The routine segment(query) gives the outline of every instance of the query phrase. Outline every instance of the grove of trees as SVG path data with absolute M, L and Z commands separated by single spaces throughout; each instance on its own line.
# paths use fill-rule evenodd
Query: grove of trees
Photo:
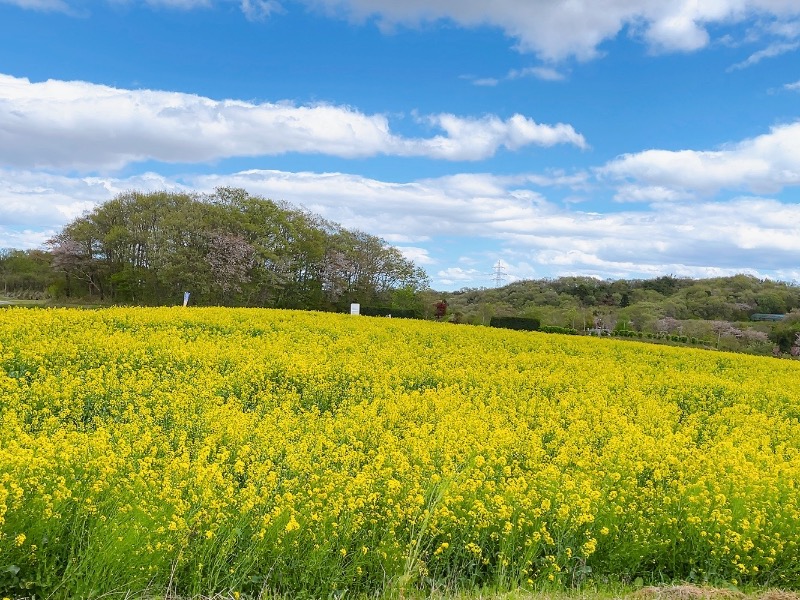
M 121 194 L 68 224 L 49 243 L 49 251 L 5 251 L 0 257 L 0 285 L 6 294 L 22 293 L 26 290 L 43 290 L 51 298 L 139 304 L 170 304 L 178 302 L 188 290 L 194 303 L 204 304 L 335 310 L 349 306 L 350 302 L 413 309 L 421 291 L 428 289 L 428 276 L 384 240 L 360 231 L 346 229 L 304 210 L 252 195 L 241 189 L 221 188 L 208 195 L 162 192 Z

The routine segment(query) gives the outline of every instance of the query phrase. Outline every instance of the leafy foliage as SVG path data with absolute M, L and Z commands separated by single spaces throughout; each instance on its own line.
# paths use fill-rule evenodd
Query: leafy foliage
M 413 295 L 428 286 L 427 275 L 381 239 L 359 231 L 350 231 L 310 213 L 255 196 L 241 189 L 221 188 L 206 196 L 160 192 L 143 194 L 132 192 L 120 195 L 70 223 L 50 241 L 53 268 L 63 275 L 63 294 L 72 297 L 108 299 L 112 301 L 145 304 L 170 304 L 190 290 L 194 303 L 317 309 L 341 308 L 351 302 L 391 304 L 394 291 L 408 289 Z
M 792 349 L 800 346 L 800 313 L 794 313 L 778 323 L 773 328 L 770 337 L 775 343 L 782 353 L 792 353 Z
M 54 285 L 58 278 L 52 267 L 53 257 L 47 252 L 40 250 L 18 250 L 9 249 L 0 251 L 0 293 L 7 296 L 11 295 L 23 298 L 42 298 L 47 292 L 48 288 Z

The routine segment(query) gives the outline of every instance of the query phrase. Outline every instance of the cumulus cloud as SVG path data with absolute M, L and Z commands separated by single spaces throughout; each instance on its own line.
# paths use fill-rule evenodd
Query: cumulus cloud
M 398 245 L 396 246 L 406 259 L 410 260 L 417 265 L 425 266 L 435 263 L 435 260 L 431 257 L 429 252 L 427 249 L 419 247 Z
M 174 180 L 150 173 L 122 179 L 90 177 L 71 177 L 32 171 L 18 171 L 0 170 L 0 222 L 9 230 L 13 228 L 19 231 L 27 229 L 52 230 L 58 228 L 93 208 L 98 204 L 131 189 L 141 190 L 145 192 L 166 189 L 177 191 L 188 189 Z M 8 246 L 0 242 L 0 247 Z
M 646 194 L 648 188 L 668 190 L 679 196 L 694 192 L 710 194 L 722 189 L 746 189 L 758 193 L 775 193 L 784 187 L 800 184 L 800 121 L 774 127 L 766 134 L 717 150 L 702 151 L 690 150 L 675 151 L 651 150 L 620 156 L 597 171 L 601 176 L 628 181 L 623 188 L 625 196 L 631 197 L 633 186 L 643 186 L 639 193 Z
M 50 80 L 39 83 L 0 74 L 0 163 L 26 168 L 52 167 L 91 170 L 115 169 L 131 163 L 150 159 L 167 162 L 205 162 L 233 156 L 275 155 L 290 152 L 325 154 L 349 158 L 379 155 L 418 156 L 448 160 L 478 160 L 490 157 L 501 147 L 514 151 L 529 144 L 548 146 L 564 143 L 586 148 L 585 139 L 568 124 L 545 125 L 518 114 L 504 120 L 493 115 L 476 118 L 465 118 L 449 114 L 433 115 L 423 119 L 428 127 L 445 133 L 428 138 L 410 138 L 392 133 L 387 117 L 380 114 L 367 115 L 351 107 L 322 104 L 302 106 L 286 103 L 255 103 L 236 100 L 218 100 L 182 93 L 145 90 L 127 90 L 84 82 Z
M 557 0 L 506 0 L 489 4 L 479 0 L 408 0 L 401 2 L 390 0 L 306 0 L 331 12 L 341 12 L 355 19 L 378 18 L 382 25 L 401 24 L 415 25 L 422 22 L 447 19 L 468 27 L 486 25 L 497 27 L 516 40 L 520 51 L 535 53 L 547 60 L 559 60 L 572 56 L 582 60 L 595 58 L 599 54 L 598 45 L 616 36 L 626 27 L 646 40 L 652 48 L 663 51 L 694 51 L 709 44 L 708 26 L 742 22 L 755 17 L 770 20 L 784 20 L 800 14 L 800 7 L 795 0 L 716 0 L 712 2 L 698 2 L 694 0 L 622 0 L 561 2 Z
M 375 18 L 384 30 L 398 24 L 413 25 L 445 19 L 465 27 L 489 26 L 499 28 L 516 41 L 517 48 L 523 52 L 533 52 L 547 61 L 559 61 L 573 56 L 582 61 L 600 56 L 599 46 L 624 30 L 643 40 L 655 51 L 694 51 L 709 45 L 710 39 L 709 28 L 757 20 L 772 35 L 790 37 L 797 30 L 800 5 L 794 0 L 675 0 L 668 2 L 661 0 L 578 0 L 571 2 L 556 0 L 507 0 L 491 3 L 478 0 L 345 0 L 301 0 L 304 4 L 321 9 L 326 14 L 339 14 L 356 21 Z M 237 0 L 245 16 L 253 21 L 284 11 L 278 0 Z M 26 9 L 69 12 L 76 0 L 0 0 Z M 233 0 L 145 0 L 145 4 L 156 7 L 167 7 L 185 10 L 223 4 Z M 129 0 L 106 0 L 112 4 Z
M 661 205 L 648 209 L 601 215 L 574 212 L 565 220 L 563 215 L 553 215 L 550 232 L 535 228 L 535 223 L 520 223 L 517 234 L 509 232 L 506 244 L 516 258 L 534 263 L 540 275 L 593 275 L 601 278 L 646 277 L 672 273 L 680 276 L 705 277 L 745 272 L 763 277 L 796 279 L 800 271 L 790 257 L 800 249 L 798 220 L 800 207 L 760 198 L 743 198 L 727 202 L 672 206 Z
M 393 144 L 397 154 L 410 156 L 419 155 L 442 159 L 469 160 L 477 160 L 493 155 L 500 146 L 513 151 L 528 145 L 534 144 L 546 147 L 564 143 L 568 143 L 584 149 L 588 147 L 584 137 L 567 124 L 546 125 L 537 123 L 532 119 L 516 114 L 507 120 L 503 120 L 493 115 L 477 118 L 464 118 L 449 114 L 441 114 L 428 117 L 424 120 L 434 127 L 443 130 L 447 135 L 426 139 L 401 140 L 397 138 Z
M 793 91 L 800 91 L 800 81 L 783 85 L 785 89 Z

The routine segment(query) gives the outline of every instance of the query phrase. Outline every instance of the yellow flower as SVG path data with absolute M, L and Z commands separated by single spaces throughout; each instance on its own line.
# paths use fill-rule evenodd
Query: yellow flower
M 208 560 L 195 537 L 226 540 L 231 555 L 271 554 L 348 563 L 348 547 L 360 555 L 347 573 L 406 573 L 410 535 L 420 574 L 431 557 L 438 569 L 467 558 L 487 576 L 556 581 L 589 555 L 618 564 L 643 552 L 660 556 L 659 539 L 694 545 L 697 561 L 723 565 L 720 578 L 764 578 L 798 550 L 800 490 L 785 484 L 800 479 L 800 428 L 793 416 L 800 401 L 800 363 L 596 339 L 445 326 L 441 323 L 350 318 L 333 314 L 213 308 L 192 310 L 114 308 L 100 311 L 0 311 L 0 439 L 7 441 L 0 449 L 0 527 L 9 545 L 28 546 L 23 530 L 55 540 L 65 516 L 91 522 L 116 555 L 127 557 L 126 545 L 136 539 L 130 568 L 166 573 L 177 552 L 188 565 Z M 624 528 L 626 535 L 613 546 L 597 541 Z M 25 364 L 26 378 L 9 376 Z M 585 377 L 587 365 L 604 377 Z
M 296 520 L 294 516 L 291 516 L 285 527 L 285 531 L 288 532 L 296 531 L 296 530 L 300 529 L 300 526 L 297 520 Z

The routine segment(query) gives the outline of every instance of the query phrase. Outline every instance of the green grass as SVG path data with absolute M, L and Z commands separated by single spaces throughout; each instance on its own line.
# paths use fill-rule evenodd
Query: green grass
M 31 300 L 19 299 L 8 297 L 0 296 L 0 307 L 7 306 L 44 306 L 47 302 L 43 300 Z
M 608 585 L 600 587 L 588 586 L 579 589 L 557 590 L 517 590 L 501 592 L 483 589 L 468 590 L 459 592 L 410 590 L 402 591 L 395 590 L 387 591 L 378 596 L 351 595 L 345 590 L 329 595 L 328 600 L 499 600 L 800 600 L 800 594 L 773 588 L 755 588 L 743 592 L 733 588 L 719 588 L 686 584 L 643 587 Z M 257 596 L 246 595 L 229 592 L 206 596 L 185 597 L 147 592 L 141 594 L 121 593 L 104 596 L 129 600 L 298 600 L 297 596 L 280 595 L 265 591 Z

